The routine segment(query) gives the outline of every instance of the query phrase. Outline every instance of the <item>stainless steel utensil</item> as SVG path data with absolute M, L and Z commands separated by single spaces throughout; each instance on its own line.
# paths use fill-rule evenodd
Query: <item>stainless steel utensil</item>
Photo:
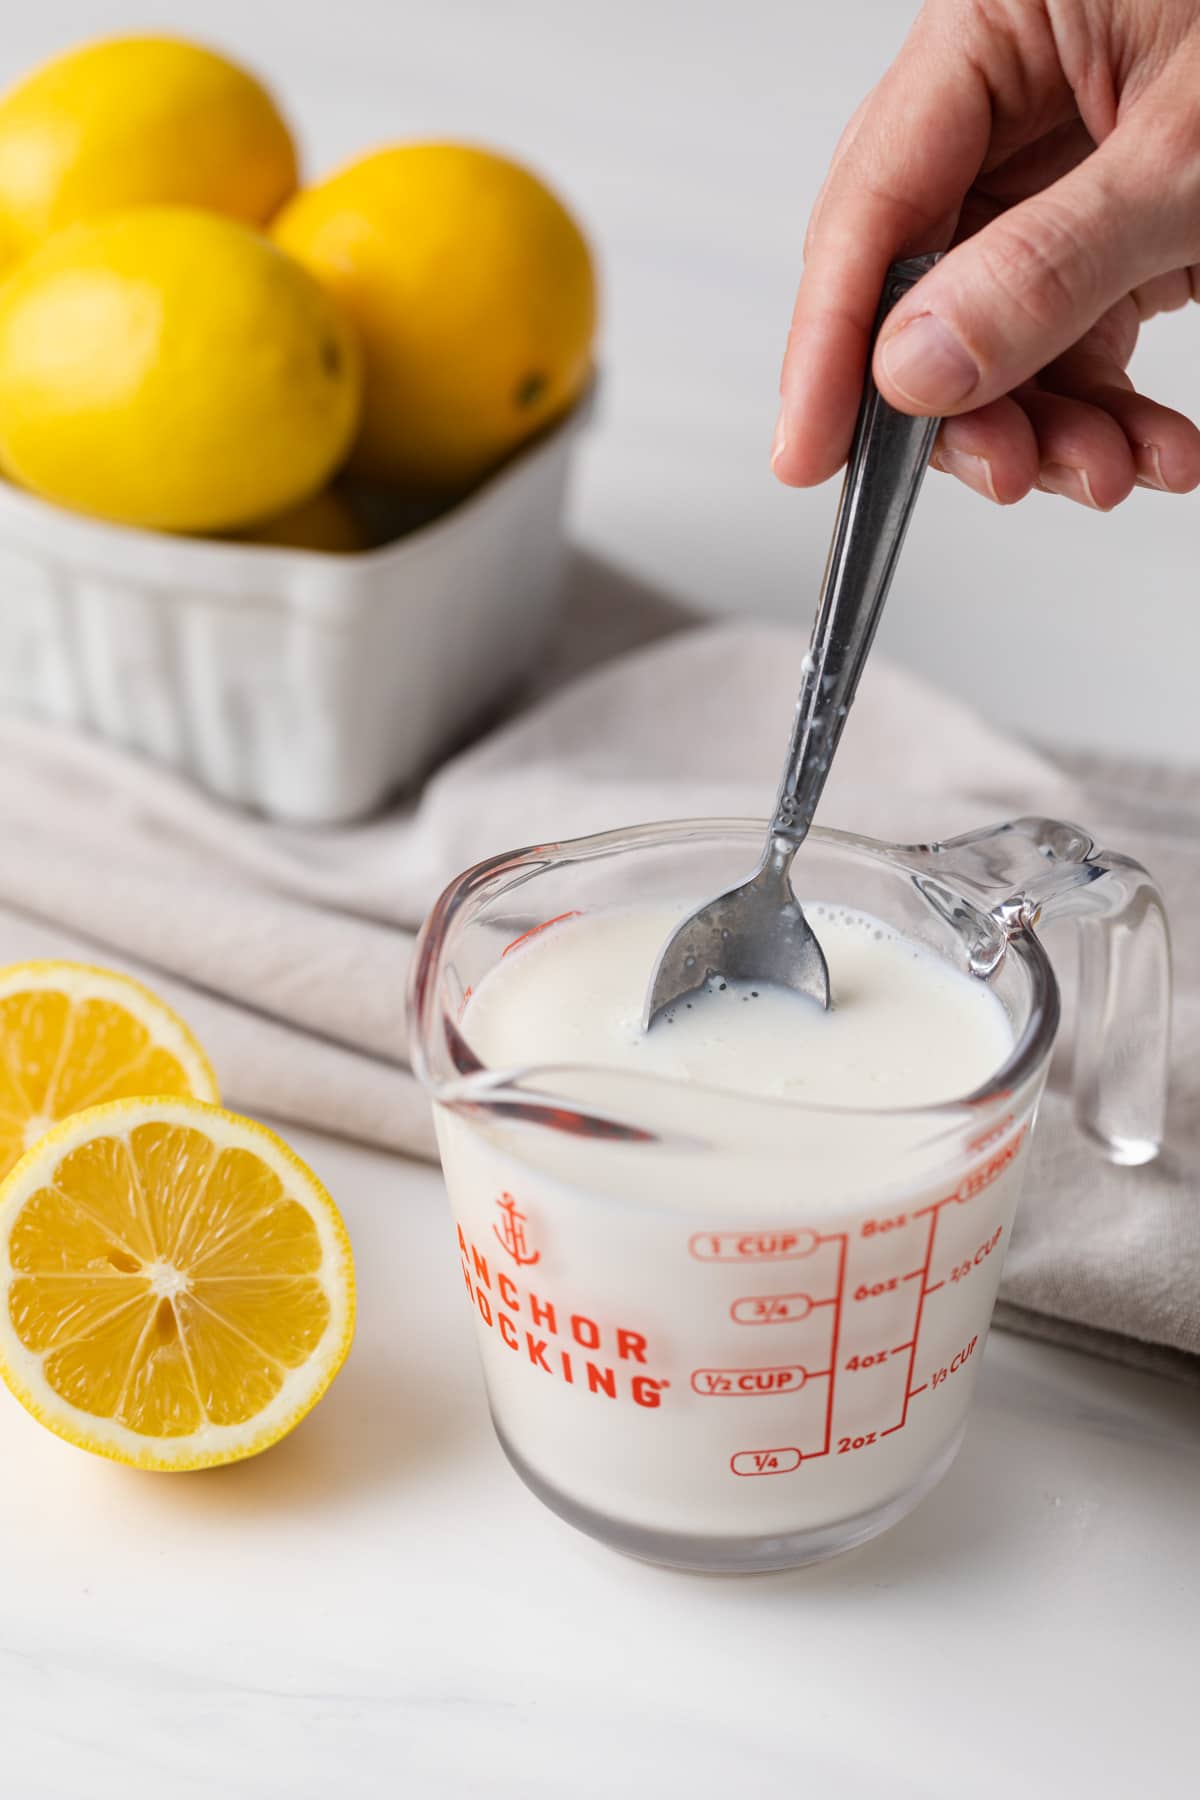
M 760 865 L 751 879 L 696 911 L 676 930 L 658 957 L 643 1016 L 647 1028 L 689 994 L 720 980 L 781 983 L 830 1006 L 829 974 L 824 954 L 791 888 L 790 867 L 812 821 L 878 623 L 940 421 L 903 415 L 884 402 L 872 381 L 869 365 L 841 497 L 779 793 Z M 888 270 L 871 344 L 891 307 L 939 260 L 936 253 L 906 258 Z

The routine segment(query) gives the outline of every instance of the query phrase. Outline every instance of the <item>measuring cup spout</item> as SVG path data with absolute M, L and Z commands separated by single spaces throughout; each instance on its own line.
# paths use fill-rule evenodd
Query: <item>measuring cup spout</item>
M 1079 942 L 1079 976 L 1073 1071 L 1074 1106 L 1078 1126 L 1115 1162 L 1133 1165 L 1153 1160 L 1162 1146 L 1167 1095 L 1171 997 L 1170 939 L 1162 897 L 1151 875 L 1131 858 L 1103 849 L 1079 826 L 1038 817 L 1027 817 L 916 850 L 915 880 L 935 906 L 939 889 L 976 902 L 987 928 L 978 934 L 979 956 L 994 959 L 1015 936 L 1064 919 L 1076 922 Z

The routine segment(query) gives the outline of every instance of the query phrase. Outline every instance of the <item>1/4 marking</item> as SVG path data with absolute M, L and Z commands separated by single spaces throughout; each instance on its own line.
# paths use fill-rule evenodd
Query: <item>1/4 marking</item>
M 735 1453 L 730 1460 L 730 1467 L 733 1474 L 740 1476 L 761 1476 L 792 1472 L 801 1466 L 802 1452 L 796 1446 L 785 1446 L 771 1449 L 742 1451 Z

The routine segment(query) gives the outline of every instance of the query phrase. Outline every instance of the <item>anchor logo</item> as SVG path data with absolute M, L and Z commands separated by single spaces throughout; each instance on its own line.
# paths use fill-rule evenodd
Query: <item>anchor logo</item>
M 496 1204 L 503 1216 L 503 1225 L 493 1224 L 493 1230 L 502 1247 L 510 1254 L 518 1265 L 534 1265 L 540 1260 L 540 1251 L 530 1252 L 525 1234 L 526 1216 L 520 1212 L 515 1198 L 506 1191 Z

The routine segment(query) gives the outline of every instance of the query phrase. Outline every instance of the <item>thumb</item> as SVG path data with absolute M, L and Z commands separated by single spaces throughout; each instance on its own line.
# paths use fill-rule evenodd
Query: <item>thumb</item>
M 1118 300 L 1144 281 L 1200 257 L 1200 173 L 1195 160 L 1170 151 L 1159 132 L 1138 130 L 1130 118 L 1077 167 L 1041 193 L 1009 210 L 949 254 L 893 309 L 874 353 L 874 379 L 886 399 L 905 412 L 945 416 L 975 409 L 1011 391 L 1073 345 Z

